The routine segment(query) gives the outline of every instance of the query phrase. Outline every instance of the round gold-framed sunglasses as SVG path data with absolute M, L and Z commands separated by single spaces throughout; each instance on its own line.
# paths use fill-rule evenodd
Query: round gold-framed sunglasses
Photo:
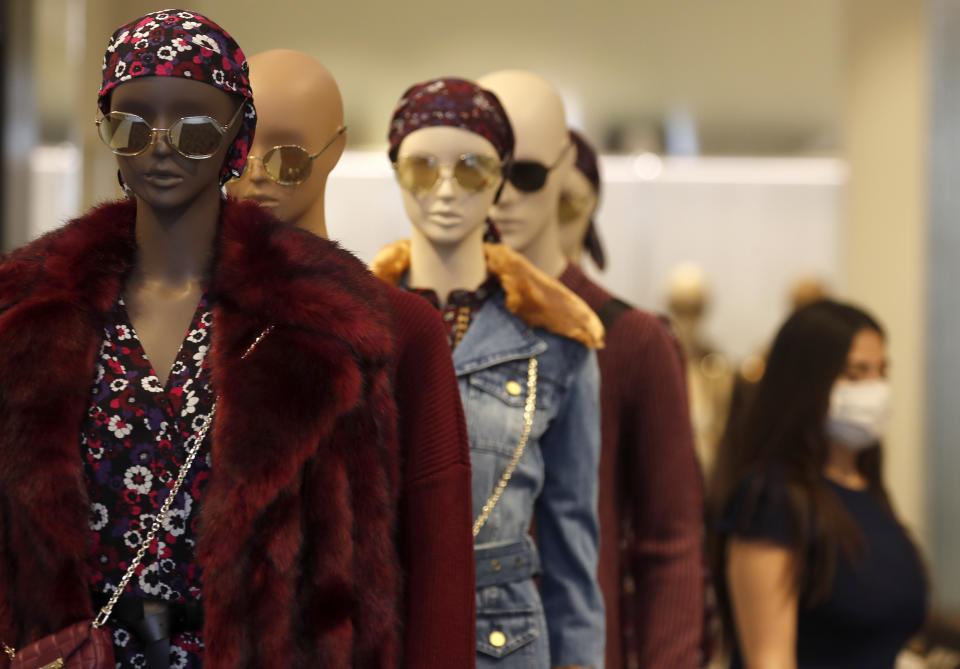
M 312 170 L 312 161 L 321 155 L 337 141 L 347 130 L 347 126 L 341 126 L 330 140 L 316 153 L 310 154 L 304 147 L 297 145 L 277 145 L 266 151 L 262 156 L 248 155 L 247 160 L 260 160 L 266 176 L 279 185 L 290 186 L 300 184 L 308 179 Z
M 242 103 L 225 126 L 209 116 L 191 116 L 180 118 L 167 128 L 154 128 L 144 119 L 136 114 L 118 111 L 112 111 L 96 120 L 99 137 L 108 148 L 116 155 L 130 157 L 141 154 L 156 142 L 159 134 L 166 134 L 169 145 L 179 154 L 189 159 L 205 159 L 213 156 L 220 148 L 223 138 L 240 117 L 246 103 Z
M 498 183 L 502 176 L 502 165 L 500 161 L 491 157 L 477 154 L 467 153 L 460 156 L 452 167 L 452 176 L 464 190 L 475 193 L 480 192 Z M 433 189 L 439 181 L 441 174 L 441 165 L 435 156 L 422 154 L 414 154 L 401 157 L 393 164 L 400 186 L 415 195 L 421 195 Z

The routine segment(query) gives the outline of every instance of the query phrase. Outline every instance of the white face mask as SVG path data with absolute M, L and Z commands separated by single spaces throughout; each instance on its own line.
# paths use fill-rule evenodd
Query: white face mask
M 885 380 L 872 380 L 868 381 L 841 381 L 835 384 L 832 391 L 826 425 L 826 433 L 829 438 L 850 448 L 858 450 L 867 448 L 878 441 L 883 435 L 891 413 L 891 390 L 889 382 Z

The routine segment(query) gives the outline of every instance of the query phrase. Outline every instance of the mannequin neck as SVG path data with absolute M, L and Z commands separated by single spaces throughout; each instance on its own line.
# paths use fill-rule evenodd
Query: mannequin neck
M 671 313 L 671 319 L 674 333 L 680 343 L 685 356 L 689 360 L 693 360 L 698 358 L 702 352 L 702 347 L 700 339 L 700 323 L 699 318 L 685 315 L 680 316 Z
M 208 193 L 204 193 L 182 208 L 163 210 L 154 209 L 138 198 L 135 228 L 135 235 L 137 246 L 137 259 L 133 274 L 142 282 L 155 282 L 172 288 L 200 282 L 208 269 L 217 232 L 221 204 L 220 189 L 213 189 Z
M 557 221 L 548 221 L 542 228 L 541 233 L 531 240 L 525 248 L 518 250 L 534 265 L 549 276 L 555 278 L 560 276 L 568 263 L 568 259 L 564 253 L 561 245 Z
M 583 247 L 577 247 L 571 254 L 566 257 L 569 262 L 578 266 L 582 266 L 583 254 Z
M 451 292 L 458 289 L 473 291 L 487 279 L 486 259 L 483 248 L 484 225 L 479 225 L 457 244 L 445 246 L 434 245 L 417 228 L 413 228 L 411 238 L 411 259 L 409 273 L 409 283 L 410 287 L 431 289 L 436 293 L 442 306 Z
M 319 188 L 319 194 L 309 207 L 298 217 L 294 220 L 290 222 L 297 227 L 308 231 L 322 238 L 328 238 L 327 228 L 325 218 L 325 192 L 326 180 L 325 177 Z

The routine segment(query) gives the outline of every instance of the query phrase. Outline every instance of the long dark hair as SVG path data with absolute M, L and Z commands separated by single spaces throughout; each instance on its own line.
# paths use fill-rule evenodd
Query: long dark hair
M 780 329 L 770 351 L 764 375 L 751 398 L 743 420 L 729 424 L 720 448 L 708 496 L 708 511 L 714 527 L 734 494 L 747 487 L 745 508 L 762 503 L 758 496 L 749 500 L 751 490 L 756 489 L 757 496 L 774 474 L 784 486 L 790 515 L 789 538 L 796 562 L 796 586 L 801 606 L 812 606 L 824 601 L 831 594 L 838 558 L 856 559 L 863 537 L 839 500 L 831 492 L 822 478 L 829 447 L 824 428 L 832 386 L 842 373 L 855 335 L 865 329 L 884 335 L 882 328 L 872 316 L 855 307 L 829 300 L 819 300 L 796 311 Z M 710 551 L 718 598 L 728 634 L 732 631 L 729 599 L 726 586 L 725 537 L 711 532 Z M 882 479 L 882 457 L 879 443 L 859 454 L 857 465 L 880 504 L 893 513 Z

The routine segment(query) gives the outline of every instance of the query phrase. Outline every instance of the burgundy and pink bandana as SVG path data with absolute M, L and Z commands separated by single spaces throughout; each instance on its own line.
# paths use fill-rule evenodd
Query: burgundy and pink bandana
M 392 119 L 389 132 L 389 154 L 391 161 L 395 161 L 401 143 L 406 136 L 419 129 L 435 126 L 459 127 L 479 135 L 491 142 L 505 163 L 512 157 L 514 146 L 514 134 L 506 113 L 497 97 L 491 92 L 467 80 L 456 78 L 441 78 L 414 85 L 405 92 L 398 104 Z
M 170 76 L 202 81 L 226 92 L 244 97 L 246 107 L 240 130 L 227 155 L 221 175 L 221 182 L 241 175 L 256 127 L 256 114 L 246 58 L 236 41 L 215 22 L 195 12 L 176 9 L 168 9 L 150 13 L 117 29 L 111 38 L 104 57 L 102 72 L 102 84 L 98 94 L 98 106 L 105 115 L 109 110 L 109 94 L 112 89 L 133 78 L 148 76 Z

